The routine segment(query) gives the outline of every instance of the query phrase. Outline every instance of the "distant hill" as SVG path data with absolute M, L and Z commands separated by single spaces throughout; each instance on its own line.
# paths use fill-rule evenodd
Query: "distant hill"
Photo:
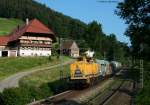
M 4 36 L 7 35 L 15 28 L 19 25 L 22 25 L 23 23 L 23 21 L 18 19 L 11 19 L 13 18 L 9 19 L 5 18 L 0 18 L 0 36 Z

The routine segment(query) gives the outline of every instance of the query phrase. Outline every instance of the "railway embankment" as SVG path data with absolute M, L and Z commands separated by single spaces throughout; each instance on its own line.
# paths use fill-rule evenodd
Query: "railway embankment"
M 35 102 L 34 102 L 28 105 L 58 105 L 56 104 L 60 105 L 58 104 L 63 105 L 67 105 L 65 104 L 70 105 L 70 104 L 73 105 L 79 105 L 84 103 L 91 99 L 93 98 L 91 97 L 94 97 L 99 93 L 105 90 L 105 89 L 110 87 L 110 86 L 114 81 L 113 79 L 110 79 L 103 81 L 92 87 L 87 88 L 82 90 L 70 90 L 59 94 L 51 97 L 47 98 L 46 99 Z
M 82 90 L 71 90 L 68 92 L 62 93 L 59 95 L 53 96 L 37 102 L 29 104 L 30 105 L 122 105 L 120 104 L 126 105 L 130 105 L 131 101 L 131 96 L 133 88 L 133 81 L 128 78 L 127 79 L 128 75 L 127 70 L 121 70 L 121 72 L 117 74 L 117 76 L 110 78 L 106 80 L 102 81 L 96 85 L 95 85 L 92 87 L 87 88 Z

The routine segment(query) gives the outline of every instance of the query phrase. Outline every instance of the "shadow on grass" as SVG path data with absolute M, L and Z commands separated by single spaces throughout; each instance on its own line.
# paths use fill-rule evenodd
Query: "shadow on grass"
M 48 83 L 48 85 L 51 90 L 54 94 L 56 94 L 66 91 L 70 89 L 70 87 L 68 83 L 68 80 L 66 79 L 61 79 Z
M 61 99 L 63 100 L 56 101 L 58 102 L 53 102 L 49 100 L 44 101 L 46 102 L 41 102 L 41 104 L 46 105 L 44 104 L 49 105 L 83 105 L 75 101 L 71 100 Z
M 139 70 L 138 69 L 134 69 L 130 68 L 131 69 L 126 69 L 122 70 L 122 72 L 118 75 L 114 76 L 117 78 L 125 80 L 133 80 L 138 82 L 139 80 Z

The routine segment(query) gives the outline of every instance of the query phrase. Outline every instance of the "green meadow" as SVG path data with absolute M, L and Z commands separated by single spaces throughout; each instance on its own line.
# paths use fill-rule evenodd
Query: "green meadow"
M 25 77 L 20 80 L 20 84 L 26 86 L 32 87 L 32 86 L 36 87 L 40 87 L 41 85 L 53 82 L 59 80 L 61 78 L 60 75 L 61 71 L 63 73 L 62 78 L 65 78 L 69 76 L 69 65 L 65 65 L 65 66 L 53 68 L 54 69 L 49 69 L 42 71 L 38 71 L 34 73 L 32 73 L 32 74 Z
M 22 25 L 24 22 L 18 19 L 9 18 L 11 19 L 4 18 L 0 18 L 0 36 L 6 36 L 7 35 L 12 31 L 19 25 Z
M 0 58 L 0 80 L 1 80 L 13 74 L 20 72 L 34 70 L 45 67 L 49 67 L 53 65 L 55 65 L 63 62 L 60 61 L 60 60 L 55 57 L 51 57 L 51 59 L 50 59 L 47 57 L 17 57 L 15 58 Z M 66 61 L 70 59 L 70 58 L 64 56 L 61 58 L 65 60 L 63 61 Z

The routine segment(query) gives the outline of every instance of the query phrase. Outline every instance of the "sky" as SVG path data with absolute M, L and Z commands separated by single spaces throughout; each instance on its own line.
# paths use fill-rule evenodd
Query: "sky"
M 102 24 L 102 28 L 104 33 L 108 35 L 112 33 L 114 33 L 119 41 L 127 43 L 129 46 L 130 44 L 129 38 L 124 35 L 125 29 L 126 31 L 127 26 L 122 19 L 119 18 L 114 12 L 116 8 L 117 4 L 117 2 L 97 2 L 100 1 L 111 1 L 109 0 L 35 0 L 37 1 L 43 4 L 44 4 L 54 10 L 62 13 L 65 15 L 71 16 L 73 18 L 78 19 L 86 23 L 89 23 L 95 20 L 99 23 Z M 111 0 L 114 1 L 118 1 L 116 0 Z

